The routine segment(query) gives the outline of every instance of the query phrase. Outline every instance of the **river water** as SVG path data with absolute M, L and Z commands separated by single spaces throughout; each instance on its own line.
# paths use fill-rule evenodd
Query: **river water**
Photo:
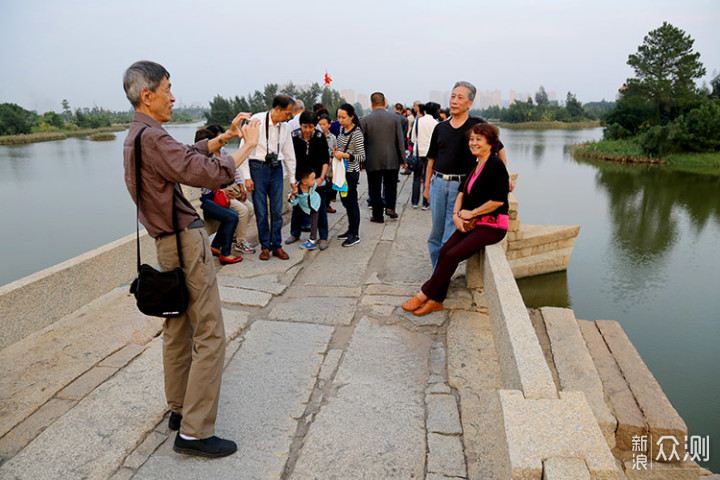
M 679 173 L 656 167 L 636 167 L 574 159 L 567 145 L 601 137 L 601 128 L 576 131 L 532 131 L 502 130 L 501 137 L 506 147 L 510 170 L 520 174 L 515 194 L 519 202 L 519 219 L 526 224 L 578 224 L 582 226 L 567 272 L 520 280 L 519 286 L 528 306 L 552 305 L 573 308 L 578 319 L 611 319 L 619 321 L 670 399 L 688 425 L 690 435 L 710 436 L 710 462 L 703 465 L 720 472 L 720 347 L 720 177 Z M 0 148 L 0 224 L 0 286 L 134 232 L 135 210 L 123 182 L 122 143 L 126 132 L 118 132 L 115 141 L 99 142 L 77 139 Z M 173 136 L 184 143 L 192 141 L 196 125 L 167 126 Z

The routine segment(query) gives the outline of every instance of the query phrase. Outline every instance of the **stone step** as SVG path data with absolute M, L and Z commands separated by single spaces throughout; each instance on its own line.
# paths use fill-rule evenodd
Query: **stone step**
M 677 442 L 676 448 L 680 461 L 685 457 L 685 438 L 688 434 L 687 426 L 670 402 L 657 381 L 646 365 L 618 322 L 609 320 L 597 320 L 595 323 L 617 364 L 643 414 L 649 432 L 648 448 L 652 449 L 648 456 L 657 459 L 655 454 L 660 452 L 661 447 L 667 456 L 673 449 L 673 443 Z M 660 445 L 655 444 L 664 436 L 675 438 L 668 439 Z
M 520 229 L 522 233 L 522 238 L 508 243 L 508 251 L 519 250 L 560 242 L 564 240 L 575 239 L 579 233 L 580 229 L 580 225 L 522 225 Z
M 615 433 L 617 422 L 605 400 L 602 382 L 579 328 L 572 310 L 564 308 L 542 307 L 540 311 L 544 320 L 548 336 L 550 340 L 554 364 L 558 373 L 561 391 L 576 391 L 584 393 L 609 447 L 613 448 L 615 444 Z
M 567 270 L 567 266 L 573 251 L 573 246 L 559 250 L 545 252 L 518 259 L 508 260 L 511 269 L 515 279 L 531 276 Z
M 578 320 L 578 324 L 584 338 L 593 361 L 601 378 L 607 402 L 619 424 L 615 433 L 615 444 L 617 451 L 632 452 L 632 440 L 634 436 L 647 435 L 647 428 L 641 411 L 628 385 L 597 327 L 596 323 L 584 320 Z

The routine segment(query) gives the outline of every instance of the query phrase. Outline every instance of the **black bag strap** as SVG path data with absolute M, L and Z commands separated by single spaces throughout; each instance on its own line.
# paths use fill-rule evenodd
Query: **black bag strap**
M 351 131 L 349 136 L 343 131 L 348 138 L 347 142 L 343 149 L 343 153 L 347 153 L 348 148 L 351 146 L 350 144 L 354 135 L 356 127 L 357 128 L 358 128 L 356 124 Z
M 141 265 L 139 234 L 139 207 L 141 199 L 142 186 L 141 169 L 142 160 L 141 149 L 141 137 L 144 131 L 148 126 L 141 129 L 135 138 L 134 146 L 135 158 L 136 203 L 136 235 L 137 257 L 137 268 L 139 274 Z M 175 234 L 180 267 L 184 268 L 183 258 L 181 248 L 176 210 L 175 197 L 177 183 L 173 187 L 172 210 L 173 229 Z

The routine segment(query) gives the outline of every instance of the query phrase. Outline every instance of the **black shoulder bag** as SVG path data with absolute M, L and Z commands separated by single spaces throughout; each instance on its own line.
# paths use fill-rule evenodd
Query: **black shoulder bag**
M 186 312 L 189 300 L 189 296 L 182 267 L 184 267 L 177 220 L 175 200 L 175 188 L 173 188 L 172 211 L 174 233 L 176 238 L 179 261 L 180 266 L 166 272 L 159 271 L 147 264 L 141 264 L 140 255 L 139 230 L 139 206 L 141 199 L 141 136 L 146 127 L 144 127 L 135 138 L 135 154 L 136 208 L 137 216 L 136 220 L 137 232 L 137 265 L 138 275 L 131 285 L 130 292 L 135 296 L 138 309 L 145 315 L 171 318 L 180 316 Z

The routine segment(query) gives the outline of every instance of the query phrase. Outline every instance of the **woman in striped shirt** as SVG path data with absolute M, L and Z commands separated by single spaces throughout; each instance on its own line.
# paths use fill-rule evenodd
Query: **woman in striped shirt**
M 348 190 L 345 196 L 341 196 L 342 202 L 346 209 L 348 217 L 348 230 L 337 237 L 345 239 L 342 246 L 347 248 L 360 242 L 359 234 L 360 214 L 357 190 L 360 174 L 360 165 L 365 159 L 364 138 L 359 125 L 359 120 L 352 105 L 345 103 L 340 106 L 337 111 L 337 118 L 342 128 L 337 138 L 337 147 L 333 154 L 335 159 L 342 159 L 345 165 L 345 176 Z

